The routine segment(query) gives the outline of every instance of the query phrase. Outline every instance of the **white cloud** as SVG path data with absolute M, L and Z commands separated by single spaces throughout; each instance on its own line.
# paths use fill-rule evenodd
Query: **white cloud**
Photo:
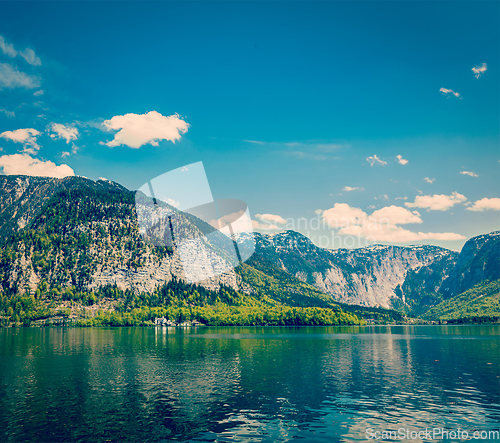
M 367 161 L 371 163 L 370 164 L 373 168 L 374 164 L 379 164 L 383 166 L 387 165 L 387 162 L 381 159 L 376 155 L 374 155 L 366 158 Z
M 0 63 L 0 89 L 5 88 L 13 88 L 17 87 L 32 88 L 37 88 L 40 86 L 40 82 L 38 78 L 33 76 L 28 75 L 18 70 L 9 64 L 5 63 Z
M 111 141 L 104 144 L 110 147 L 125 145 L 137 149 L 146 144 L 157 146 L 162 139 L 174 142 L 180 139 L 182 134 L 187 132 L 190 125 L 177 114 L 166 117 L 155 111 L 152 111 L 148 113 L 140 115 L 131 113 L 119 116 L 115 116 L 109 120 L 103 122 L 104 127 L 110 130 L 119 130 Z
M 5 155 L 0 157 L 0 167 L 2 170 L 4 175 L 19 175 L 42 176 L 61 178 L 68 176 L 75 176 L 74 172 L 72 168 L 65 164 L 57 165 L 51 161 L 45 161 L 34 158 L 27 154 L 14 154 L 12 155 Z
M 30 48 L 26 48 L 25 50 L 20 52 L 19 55 L 23 58 L 31 65 L 36 66 L 40 66 L 41 62 L 40 58 L 36 56 L 35 52 L 31 49 Z
M 9 111 L 3 108 L 0 108 L 0 112 L 4 113 L 7 117 L 15 117 L 15 113 L 13 111 Z
M 298 158 L 310 159 L 317 160 L 326 160 L 328 157 L 324 155 L 320 154 L 313 154 L 308 152 L 300 151 L 283 151 L 285 155 L 292 156 Z
M 4 38 L 5 37 L 0 36 L 0 48 L 4 54 L 10 57 L 14 58 L 19 55 L 27 61 L 30 64 L 34 66 L 40 66 L 41 62 L 40 58 L 36 56 L 35 52 L 31 48 L 27 48 L 20 52 L 16 51 L 14 47 L 11 43 L 7 43 Z
M 251 221 L 253 229 L 258 230 L 265 231 L 269 231 L 283 229 L 283 226 L 287 224 L 287 221 L 279 215 L 269 214 L 257 214 L 254 216 L 264 223 L 259 223 L 258 221 L 254 220 Z M 281 224 L 282 226 L 277 226 Z
M 266 231 L 275 230 L 282 229 L 274 224 L 270 224 L 260 223 L 254 220 L 252 220 L 252 228 L 256 230 L 262 230 Z
M 431 184 L 435 181 L 435 178 L 432 178 L 432 179 L 428 177 L 425 177 L 423 180 Z
M 342 149 L 348 145 L 344 145 L 332 143 L 318 143 L 313 147 L 319 151 L 326 152 L 336 152 Z
M 403 224 L 422 223 L 420 215 L 417 211 L 411 211 L 402 207 L 391 205 L 380 209 L 373 212 L 369 218 L 374 219 L 380 222 L 387 221 L 392 225 Z
M 331 160 L 338 159 L 331 154 L 349 146 L 336 143 L 323 142 L 316 140 L 309 140 L 297 142 L 273 141 L 252 140 L 246 139 L 241 141 L 257 145 L 265 145 L 269 148 L 280 148 L 273 152 L 300 159 L 308 159 L 320 161 Z
M 342 191 L 349 192 L 361 189 L 359 187 L 355 187 L 345 186 L 342 190 Z
M 479 176 L 475 173 L 470 171 L 461 171 L 460 174 L 465 175 L 467 175 L 473 177 L 477 177 Z
M 36 143 L 36 137 L 41 134 L 40 132 L 35 129 L 31 128 L 26 128 L 24 129 L 20 129 L 13 131 L 6 131 L 0 134 L 0 137 L 10 140 L 16 143 L 21 143 L 24 145 L 23 150 L 25 153 L 32 154 L 36 154 L 41 147 Z
M 209 224 L 216 229 L 221 230 L 225 235 L 230 236 L 233 234 L 251 231 L 253 227 L 257 226 L 261 226 L 255 221 L 250 220 L 249 214 L 243 210 L 241 210 L 236 212 L 227 214 L 223 216 L 218 219 L 213 219 L 209 221 Z M 266 230 L 265 228 L 260 228 Z
M 461 98 L 461 95 L 457 92 L 452 91 L 454 90 L 444 88 L 440 88 L 440 90 L 438 91 L 442 92 L 442 94 L 449 97 L 449 94 L 451 94 L 458 98 Z
M 374 212 L 369 216 L 359 208 L 354 208 L 344 203 L 337 203 L 334 207 L 328 210 L 324 211 L 323 216 L 325 221 L 334 229 L 339 229 L 337 234 L 347 235 L 362 236 L 374 241 L 384 241 L 397 243 L 423 240 L 427 239 L 442 240 L 454 240 L 465 239 L 463 235 L 452 233 L 428 233 L 420 232 L 416 233 L 399 226 L 405 224 L 418 224 L 422 223 L 420 215 L 417 211 L 413 211 L 400 207 L 394 205 L 382 208 Z
M 476 78 L 478 78 L 487 70 L 487 66 L 486 63 L 483 63 L 482 66 L 475 66 L 472 70 L 474 73 Z
M 7 55 L 13 58 L 17 56 L 17 52 L 12 44 L 6 42 L 4 38 L 0 35 L 0 49 L 2 50 L 3 54 Z
M 263 145 L 266 143 L 264 141 L 248 140 L 241 140 L 244 142 L 256 144 Z
M 454 233 L 435 233 L 413 232 L 398 226 L 392 228 L 388 228 L 384 225 L 375 224 L 369 229 L 363 229 L 361 226 L 357 227 L 344 228 L 338 232 L 340 234 L 362 236 L 370 239 L 374 241 L 383 241 L 397 243 L 408 242 L 412 242 L 424 240 L 437 240 L 448 241 L 465 239 L 466 237 L 462 235 Z
M 36 96 L 40 96 L 44 94 L 44 91 L 42 90 L 41 90 L 34 92 L 34 94 L 32 95 Z
M 64 139 L 69 144 L 73 140 L 78 140 L 78 128 L 70 126 L 66 126 L 62 124 L 56 123 L 52 123 L 49 129 L 55 133 L 49 135 L 53 140 L 58 139 Z
M 256 214 L 255 217 L 262 221 L 266 223 L 285 224 L 288 222 L 280 216 L 279 215 L 267 214 Z
M 70 152 L 66 151 L 64 151 L 61 153 L 61 157 L 64 158 L 70 155 Z
M 368 218 L 367 214 L 359 208 L 350 207 L 347 203 L 335 203 L 334 207 L 324 211 L 322 215 L 323 219 L 333 228 L 337 228 L 352 225 L 357 225 L 361 223 Z
M 416 196 L 414 203 L 408 202 L 405 203 L 405 206 L 410 207 L 423 208 L 427 208 L 427 210 L 437 210 L 444 211 L 449 209 L 456 204 L 464 202 L 468 199 L 464 195 L 454 192 L 450 195 L 446 195 L 442 194 L 440 195 L 436 194 L 432 196 Z
M 396 157 L 398 161 L 401 165 L 406 165 L 408 162 L 408 160 L 404 159 L 401 155 L 397 155 Z
M 482 212 L 486 210 L 500 210 L 500 198 L 484 198 L 477 201 L 471 206 L 465 209 L 471 211 Z

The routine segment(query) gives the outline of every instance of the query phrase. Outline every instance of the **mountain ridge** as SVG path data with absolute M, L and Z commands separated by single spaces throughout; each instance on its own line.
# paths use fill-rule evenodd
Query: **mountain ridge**
M 449 267 L 453 265 L 458 253 L 438 246 L 426 245 L 397 246 L 391 245 L 375 245 L 354 249 L 324 249 L 315 245 L 305 236 L 294 231 L 285 231 L 271 235 L 258 233 L 250 234 L 242 234 L 243 238 L 253 235 L 256 241 L 256 253 L 300 279 L 333 296 L 338 302 L 371 306 L 379 306 L 387 308 L 395 307 L 399 308 L 407 304 L 403 293 L 398 294 L 394 289 L 403 284 L 408 271 L 451 259 Z
M 61 179 L 19 176 L 1 176 L 0 181 L 0 236 L 4 241 L 0 249 L 0 288 L 5 295 L 25 291 L 33 293 L 45 282 L 51 287 L 60 288 L 71 287 L 93 291 L 109 285 L 136 293 L 151 293 L 174 278 L 184 279 L 181 260 L 175 248 L 149 245 L 141 236 L 134 207 L 134 192 L 112 182 L 100 180 L 96 182 L 80 177 Z M 500 232 L 496 231 L 469 239 L 460 253 L 432 245 L 375 245 L 354 249 L 326 249 L 318 247 L 307 237 L 295 231 L 285 231 L 272 234 L 237 233 L 239 243 L 256 239 L 256 251 L 250 260 L 213 278 L 199 283 L 209 291 L 225 287 L 264 300 L 273 300 L 290 305 L 323 306 L 339 304 L 391 309 L 415 316 L 484 280 L 498 278 L 498 256 Z M 205 228 L 190 215 L 176 211 L 178 224 L 187 234 L 202 237 Z M 194 255 L 193 259 L 203 266 L 202 259 Z M 213 260 L 223 260 L 215 254 Z

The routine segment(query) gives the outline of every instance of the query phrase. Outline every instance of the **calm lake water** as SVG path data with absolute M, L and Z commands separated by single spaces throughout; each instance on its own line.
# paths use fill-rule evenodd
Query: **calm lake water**
M 308 442 L 367 441 L 383 435 L 375 432 L 393 431 L 392 441 L 443 441 L 441 431 L 467 432 L 472 441 L 500 441 L 491 431 L 500 431 L 500 326 L 380 326 L 376 327 L 331 327 L 203 328 L 189 329 L 157 328 L 39 328 L 0 329 L 0 442 L 280 442 L 298 440 Z M 416 438 L 416 431 L 439 429 L 434 438 Z M 486 439 L 473 440 L 473 431 L 481 432 Z

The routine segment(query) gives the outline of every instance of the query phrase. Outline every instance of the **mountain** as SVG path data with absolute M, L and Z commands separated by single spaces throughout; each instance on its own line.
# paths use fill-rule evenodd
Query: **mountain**
M 111 182 L 95 182 L 79 177 L 60 179 L 14 176 L 4 176 L 0 182 L 0 195 L 3 199 L 0 229 L 5 240 L 0 250 L 0 290 L 5 294 L 33 293 L 41 287 L 60 292 L 70 287 L 75 291 L 97 291 L 100 287 L 113 286 L 122 291 L 153 293 L 155 289 L 175 279 L 185 280 L 183 265 L 177 249 L 169 246 L 155 246 L 145 242 L 139 231 L 135 206 L 135 193 Z M 271 304 L 285 304 L 291 306 L 338 306 L 328 295 L 288 274 L 255 260 L 252 265 L 245 263 L 220 275 L 201 281 L 200 286 L 216 292 L 223 286 Z M 195 217 L 168 207 L 171 217 L 175 217 L 176 235 L 182 234 L 183 238 L 204 239 L 204 234 L 215 229 Z M 224 268 L 222 254 L 216 254 L 216 243 L 209 257 L 198 254 L 194 249 L 189 258 L 200 268 L 219 265 Z M 17 221 L 14 225 L 7 213 Z
M 135 209 L 135 193 L 110 182 L 96 182 L 78 177 L 59 179 L 7 176 L 0 183 L 0 194 L 4 200 L 0 230 L 5 238 L 0 257 L 2 273 L 1 286 L 4 292 L 34 291 L 43 279 L 51 286 L 84 288 L 92 290 L 102 286 L 115 285 L 121 290 L 132 289 L 138 292 L 150 292 L 156 287 L 176 277 L 183 278 L 182 264 L 176 251 L 166 246 L 152 246 L 143 241 L 139 231 Z M 204 283 L 206 287 L 213 289 L 223 285 L 238 289 L 244 285 L 233 270 Z M 202 237 L 199 226 L 190 216 L 177 212 L 178 229 Z M 15 226 L 5 214 L 11 214 L 16 221 Z
M 413 270 L 409 270 L 403 284 L 396 288 L 395 292 L 405 299 L 404 311 L 416 316 L 424 313 L 432 307 L 442 302 L 457 296 L 478 284 L 484 282 L 489 282 L 500 278 L 500 232 L 493 232 L 472 238 L 466 242 L 458 256 L 454 255 L 445 256 L 442 260 L 433 262 L 431 266 L 424 266 Z
M 442 283 L 436 295 L 442 297 L 442 302 L 429 307 L 430 309 L 421 313 L 422 318 L 428 320 L 438 319 L 442 321 L 461 322 L 469 322 L 498 321 L 500 314 L 499 292 L 500 288 L 500 231 L 495 231 L 490 233 L 472 238 L 465 243 L 454 266 L 449 275 Z
M 448 293 L 442 294 L 443 285 L 455 268 L 458 254 L 449 250 L 449 253 L 436 258 L 431 264 L 419 266 L 413 269 L 408 269 L 403 283 L 396 286 L 394 290 L 395 295 L 399 298 L 400 302 L 396 302 L 392 305 L 401 311 L 413 316 L 417 316 L 428 310 L 431 307 L 443 301 L 444 299 L 449 297 Z
M 127 192 L 126 188 L 114 182 L 102 180 L 96 182 L 82 177 L 68 177 L 61 179 L 45 177 L 39 177 L 16 175 L 4 176 L 0 175 L 0 241 L 5 239 L 15 232 L 29 224 L 32 219 L 38 214 L 43 206 L 56 192 L 77 189 L 97 190 L 103 192 Z
M 462 293 L 479 283 L 486 281 L 490 281 L 500 279 L 500 231 L 495 231 L 490 233 L 474 237 L 468 240 L 464 245 L 461 251 L 455 266 L 449 276 L 444 282 L 440 290 L 445 296 L 445 298 L 450 298 Z
M 79 177 L 60 179 L 18 176 L 0 176 L 0 296 L 4 298 L 22 294 L 34 294 L 46 300 L 72 299 L 93 300 L 111 293 L 115 299 L 123 297 L 141 305 L 151 295 L 160 304 L 173 299 L 160 289 L 171 282 L 186 281 L 182 260 L 188 259 L 200 270 L 213 266 L 228 269 L 222 274 L 182 288 L 183 294 L 176 302 L 191 305 L 201 298 L 206 305 L 219 299 L 238 301 L 236 305 L 319 307 L 341 309 L 363 317 L 389 321 L 403 318 L 389 308 L 413 316 L 421 315 L 431 308 L 464 292 L 476 284 L 500 278 L 499 253 L 500 232 L 495 232 L 470 239 L 460 253 L 434 246 L 391 246 L 375 245 L 363 248 L 330 250 L 318 247 L 302 234 L 292 231 L 273 234 L 245 233 L 237 234 L 237 241 L 244 247 L 247 242 L 255 242 L 255 254 L 236 268 L 228 267 L 220 248 L 221 238 L 228 240 L 212 227 L 193 215 L 181 212 L 166 204 L 160 207 L 175 221 L 175 236 L 182 234 L 183 238 L 201 240 L 207 247 L 207 255 L 201 255 L 194 249 L 181 259 L 178 249 L 168 242 L 152 244 L 145 242 L 140 232 L 135 208 L 136 194 L 113 182 L 91 180 Z M 156 235 L 154 224 L 147 235 Z M 173 284 L 171 290 L 181 290 L 179 284 Z M 218 297 L 220 290 L 229 296 Z M 204 236 L 211 234 L 210 243 Z
M 185 319 L 202 321 L 207 324 L 219 325 L 246 324 L 250 325 L 275 324 L 360 324 L 357 315 L 345 311 L 328 295 L 257 257 L 210 279 L 203 280 L 198 285 L 186 283 L 183 264 L 188 260 L 195 264 L 194 269 L 216 266 L 224 267 L 224 253 L 220 254 L 220 235 L 227 243 L 227 237 L 196 217 L 161 203 L 159 212 L 167 212 L 175 225 L 173 237 L 198 240 L 207 243 L 207 249 L 202 256 L 194 248 L 181 258 L 178 248 L 167 244 L 154 245 L 144 241 L 139 229 L 135 199 L 143 197 L 111 182 L 96 182 L 76 176 L 61 180 L 18 176 L 3 177 L 0 186 L 3 214 L 0 225 L 4 240 L 0 243 L 0 324 L 64 324 L 68 321 L 77 321 L 84 325 L 125 325 L 148 324 L 157 317 L 166 316 L 179 322 Z M 391 311 L 367 311 L 368 315 L 385 322 L 400 318 Z M 145 231 L 150 238 L 161 232 L 156 223 Z M 210 244 L 204 235 L 210 234 Z
M 318 247 L 302 234 L 292 231 L 287 231 L 275 234 L 239 234 L 244 238 L 254 237 L 256 244 L 256 254 L 275 266 L 331 296 L 338 302 L 366 306 L 377 306 L 395 309 L 413 316 L 417 316 L 427 311 L 432 307 L 463 292 L 481 282 L 494 280 L 500 278 L 500 232 L 495 232 L 475 237 L 467 241 L 460 253 L 432 245 L 404 246 L 391 246 L 375 245 L 362 248 L 329 250 Z
M 330 250 L 317 247 L 306 237 L 294 231 L 287 231 L 275 234 L 239 234 L 243 237 L 253 235 L 256 242 L 256 254 L 277 267 L 312 285 L 341 303 L 402 309 L 412 311 L 411 307 L 429 303 L 424 297 L 414 294 L 413 286 L 409 287 L 408 275 L 412 275 L 416 287 L 423 287 L 430 292 L 439 290 L 442 283 L 449 275 L 458 257 L 458 253 L 436 246 L 387 246 L 377 245 L 356 249 L 344 249 Z
M 422 317 L 425 320 L 445 321 L 453 323 L 467 323 L 498 322 L 500 319 L 500 280 L 486 281 L 475 285 L 471 288 L 429 309 Z

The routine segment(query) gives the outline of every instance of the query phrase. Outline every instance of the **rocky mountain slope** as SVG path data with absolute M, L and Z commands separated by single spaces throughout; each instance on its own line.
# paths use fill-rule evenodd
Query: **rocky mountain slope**
M 156 287 L 171 280 L 173 276 L 183 278 L 182 264 L 175 249 L 167 247 L 156 247 L 145 243 L 139 233 L 134 204 L 134 193 L 105 182 L 96 182 L 72 176 L 62 180 L 27 177 L 23 178 L 9 178 L 2 191 L 10 196 L 10 205 L 4 204 L 4 211 L 18 215 L 18 229 L 11 228 L 11 223 L 7 220 L 0 228 L 4 233 L 11 232 L 2 249 L 2 289 L 12 291 L 34 291 L 43 279 L 53 286 L 95 289 L 100 286 L 115 285 L 121 289 L 132 289 L 138 292 L 150 292 Z M 213 289 L 223 284 L 236 289 L 244 285 L 233 270 L 203 283 Z M 200 232 L 198 226 L 187 216 L 179 215 L 179 228 L 195 234 Z M 202 260 L 198 260 L 199 266 L 203 266 Z
M 122 290 L 131 290 L 135 293 L 151 293 L 174 278 L 185 280 L 184 267 L 176 247 L 156 246 L 145 242 L 140 233 L 135 208 L 135 193 L 110 182 L 96 182 L 78 177 L 71 177 L 61 180 L 45 178 L 9 176 L 0 181 L 0 195 L 4 195 L 3 212 L 18 218 L 15 227 L 6 215 L 0 227 L 5 236 L 0 252 L 0 291 L 5 294 L 35 293 L 40 287 L 58 294 L 70 287 L 78 291 L 93 291 L 101 287 L 114 286 Z M 294 306 L 323 306 L 335 304 L 331 297 L 288 274 L 269 275 L 245 263 L 236 271 L 231 267 L 221 274 L 198 283 L 206 289 L 217 290 L 224 286 L 248 295 L 255 295 L 272 303 L 283 303 Z M 203 233 L 214 229 L 195 217 L 169 207 L 170 215 L 175 218 L 175 236 L 182 234 L 183 238 L 204 238 Z M 216 254 L 216 244 L 212 256 L 201 255 L 194 249 L 188 258 L 200 269 L 219 266 L 226 269 L 222 255 Z
M 105 192 L 123 192 L 127 189 L 114 182 L 101 180 L 95 182 L 82 177 L 68 177 L 61 179 L 45 177 L 37 177 L 18 175 L 4 176 L 0 175 L 0 241 L 8 237 L 13 233 L 25 227 L 39 213 L 43 206 L 56 192 L 75 189 L 89 189 Z
M 500 279 L 500 231 L 495 231 L 488 234 L 477 236 L 470 239 L 465 243 L 461 251 L 455 266 L 449 276 L 443 284 L 440 290 L 445 296 L 445 298 L 451 298 L 466 291 L 481 282 Z
M 460 253 L 432 245 L 408 246 L 389 246 L 375 245 L 363 248 L 329 250 L 317 247 L 306 237 L 294 231 L 288 231 L 275 234 L 241 234 L 242 237 L 254 236 L 256 243 L 256 254 L 261 256 L 274 265 L 330 295 L 338 302 L 366 306 L 378 306 L 395 309 L 413 316 L 421 315 L 430 308 L 471 288 L 478 283 L 492 281 L 500 278 L 500 232 L 495 232 L 475 237 L 467 241 Z
M 395 289 L 396 294 L 406 301 L 406 312 L 416 315 L 420 315 L 432 307 L 461 294 L 478 284 L 493 281 L 500 278 L 500 232 L 495 231 L 487 234 L 474 237 L 466 242 L 457 258 L 451 255 L 438 262 L 434 262 L 431 266 L 424 266 L 408 271 L 404 283 Z
M 427 320 L 436 320 L 454 323 L 483 323 L 498 322 L 500 318 L 500 280 L 496 280 L 490 281 L 486 280 L 459 294 L 429 309 L 422 317 Z
M 137 293 L 149 293 L 174 278 L 186 280 L 177 248 L 169 246 L 154 246 L 144 241 L 139 231 L 135 209 L 135 194 L 112 182 L 90 180 L 79 177 L 60 179 L 18 176 L 1 176 L 0 181 L 0 239 L 4 239 L 0 251 L 0 289 L 4 294 L 33 293 L 42 286 L 59 291 L 72 287 L 82 290 L 94 290 L 100 287 L 111 286 Z M 477 283 L 500 278 L 499 252 L 500 232 L 495 232 L 470 239 L 460 253 L 434 246 L 388 246 L 376 245 L 364 248 L 330 250 L 317 247 L 306 237 L 294 231 L 287 231 L 275 234 L 238 234 L 238 242 L 256 242 L 255 253 L 250 260 L 215 277 L 203 280 L 199 285 L 215 291 L 224 286 L 248 295 L 278 303 L 301 306 L 324 306 L 340 303 L 370 307 L 392 308 L 411 315 L 419 315 L 441 302 L 467 290 Z M 192 216 L 169 207 L 169 211 L 176 217 L 177 234 L 182 231 L 184 237 L 201 238 L 211 227 Z M 220 255 L 202 257 L 193 250 L 191 260 L 202 269 L 212 265 L 219 259 L 221 268 L 225 266 Z
M 288 231 L 270 235 L 255 233 L 256 245 L 256 253 L 280 268 L 330 295 L 339 302 L 367 306 L 380 306 L 388 308 L 403 308 L 414 300 L 406 300 L 411 293 L 405 286 L 406 293 L 401 290 L 409 272 L 425 269 L 432 278 L 425 278 L 425 285 L 432 286 L 432 290 L 438 290 L 453 268 L 459 253 L 435 246 L 409 246 L 405 247 L 376 245 L 364 248 L 330 250 L 317 247 L 306 237 L 294 231 Z M 241 234 L 246 237 L 252 234 Z

